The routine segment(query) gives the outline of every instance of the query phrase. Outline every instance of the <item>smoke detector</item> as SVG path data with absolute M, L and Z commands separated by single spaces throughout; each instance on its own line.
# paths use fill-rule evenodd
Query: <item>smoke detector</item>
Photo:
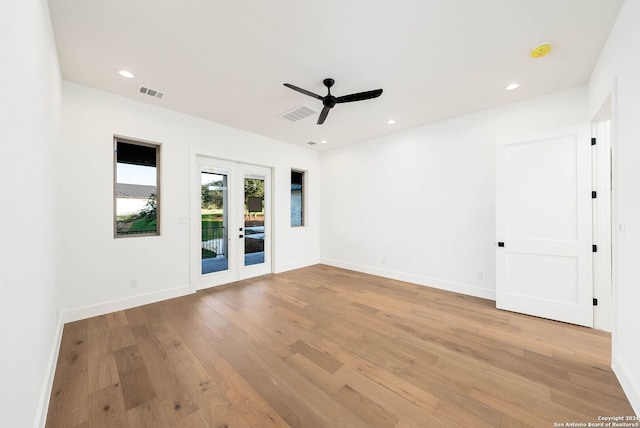
M 545 42 L 534 47 L 531 52 L 531 57 L 534 58 L 539 58 L 543 57 L 547 55 L 551 52 L 552 48 L 551 44 L 547 42 Z

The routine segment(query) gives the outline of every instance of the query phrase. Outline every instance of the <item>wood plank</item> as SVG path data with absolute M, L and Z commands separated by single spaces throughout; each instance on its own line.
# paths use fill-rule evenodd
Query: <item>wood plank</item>
M 104 315 L 109 329 L 111 330 L 119 327 L 128 326 L 128 320 L 124 311 L 118 311 Z
M 240 427 L 248 424 L 227 397 L 218 390 L 214 389 L 206 392 L 195 398 L 197 402 L 201 413 L 204 419 L 210 427 Z
M 143 326 L 131 329 L 144 360 L 155 390 L 160 399 L 159 406 L 170 426 L 177 424 L 181 419 L 198 410 L 197 406 L 192 397 L 179 379 L 175 368 L 168 358 L 165 350 L 157 337 L 151 329 Z
M 135 344 L 135 340 L 133 336 L 129 325 L 122 326 L 109 330 L 109 346 L 111 351 L 115 351 Z
M 209 428 L 209 424 L 206 421 L 204 417 L 201 413 L 201 410 L 196 411 L 198 412 L 193 413 L 179 421 L 175 428 Z
M 123 409 L 124 405 L 122 397 L 121 390 L 117 385 L 112 386 L 108 386 L 100 390 L 93 392 L 89 395 L 89 426 L 92 428 L 116 428 L 128 426 L 125 413 Z
M 297 353 L 303 356 L 331 374 L 335 373 L 338 369 L 342 367 L 343 363 L 328 353 L 318 349 L 308 344 L 301 340 L 299 340 L 290 346 L 290 349 L 295 353 Z
M 316 386 L 329 395 L 333 395 L 344 386 L 344 382 L 332 375 L 303 356 L 299 354 L 294 354 L 286 360 L 287 364 L 294 368 L 299 373 Z
M 347 366 L 343 366 L 334 374 L 337 378 L 342 380 L 353 390 L 366 397 L 377 405 L 397 418 L 413 424 L 416 426 L 442 426 L 447 425 L 448 421 L 440 419 L 433 414 L 434 408 L 423 407 L 408 400 L 369 378 L 357 371 Z
M 161 410 L 160 405 L 160 399 L 156 397 L 154 399 L 147 401 L 140 405 L 130 409 L 126 413 L 128 423 L 131 428 L 170 428 L 166 421 L 164 414 Z
M 121 384 L 121 388 L 126 410 L 129 410 L 155 398 L 157 394 L 137 345 L 133 345 L 128 347 L 117 350 L 114 357 L 117 365 Z
M 360 417 L 372 427 L 394 427 L 398 422 L 398 418 L 371 400 L 366 396 L 353 389 L 348 385 L 344 385 L 334 396 L 339 402 L 352 412 Z
M 125 372 L 145 367 L 145 363 L 140 352 L 138 345 L 134 344 L 125 348 L 119 349 L 114 352 L 114 356 L 118 370 L 121 372 Z
M 211 376 L 207 372 L 198 359 L 188 347 L 184 345 L 183 339 L 167 320 L 163 322 L 155 325 L 155 332 L 167 353 L 168 358 L 173 364 L 182 383 L 188 390 L 193 398 L 208 390 L 208 385 L 212 382 Z
M 345 409 L 331 397 L 322 394 L 320 389 L 311 383 L 279 358 L 268 353 L 262 353 L 261 348 L 245 335 L 240 335 L 233 341 L 226 341 L 221 352 L 225 357 L 224 362 L 228 361 L 242 378 L 250 380 L 252 386 L 255 390 L 272 408 L 276 410 L 290 426 L 322 426 L 333 425 L 339 427 L 354 427 L 363 426 L 363 422 Z
M 212 362 L 220 378 L 218 382 L 221 386 L 225 395 L 238 411 L 243 419 L 251 426 L 274 427 L 285 426 L 289 426 L 285 421 L 269 404 L 235 369 L 227 360 L 224 359 Z
M 89 393 L 100 390 L 119 383 L 119 377 L 115 359 L 113 353 L 110 348 L 110 333 L 106 317 L 95 317 L 87 321 L 87 330 L 88 368 L 89 380 L 88 391 Z
M 121 383 L 121 388 L 126 410 L 136 407 L 156 397 L 157 395 L 154 387 L 146 367 L 142 367 L 135 369 L 120 373 Z

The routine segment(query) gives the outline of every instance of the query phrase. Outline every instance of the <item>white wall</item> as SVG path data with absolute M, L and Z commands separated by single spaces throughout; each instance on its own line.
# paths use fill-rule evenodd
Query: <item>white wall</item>
M 586 87 L 583 86 L 494 109 L 468 115 L 336 149 L 322 154 L 322 170 L 321 216 L 322 222 L 321 261 L 328 264 L 484 297 L 495 299 L 495 140 L 499 137 L 588 122 Z M 477 279 L 477 272 L 482 272 L 482 280 Z
M 625 234 L 613 233 L 613 310 L 612 357 L 613 367 L 636 413 L 640 415 L 640 322 L 638 306 L 640 299 L 640 263 L 640 193 L 638 189 L 640 182 L 640 130 L 638 126 L 640 114 L 640 32 L 640 0 L 626 0 L 589 82 L 589 106 L 591 118 L 595 116 L 607 97 L 612 94 L 613 156 L 613 222 L 615 231 L 618 224 L 624 225 Z
M 67 321 L 159 299 L 187 293 L 189 288 L 189 224 L 180 224 L 180 218 L 190 219 L 190 178 L 192 162 L 197 154 L 273 167 L 275 272 L 317 263 L 319 259 L 319 226 L 317 196 L 309 201 L 309 227 L 291 229 L 290 224 L 290 169 L 309 170 L 309 194 L 319 194 L 319 156 L 316 152 L 190 116 L 146 104 L 63 80 L 62 115 L 62 144 L 61 209 L 60 227 L 63 238 L 60 245 L 60 282 L 63 289 L 63 306 Z M 113 138 L 114 134 L 162 144 L 161 181 L 161 236 L 113 239 Z M 129 282 L 135 277 L 140 287 L 132 289 Z
M 0 200 L 2 204 L 0 215 L 0 321 L 2 336 L 0 343 L 0 425 L 8 427 L 38 426 L 47 404 L 51 378 L 50 363 L 56 357 L 60 325 L 56 312 L 58 293 L 56 286 L 57 186 L 56 168 L 60 93 L 60 73 L 46 0 L 0 1 L 0 51 L 2 55 L 2 66 L 0 70 Z

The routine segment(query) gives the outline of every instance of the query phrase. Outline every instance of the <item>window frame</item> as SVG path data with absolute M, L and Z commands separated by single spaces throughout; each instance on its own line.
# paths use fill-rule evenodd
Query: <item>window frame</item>
M 125 238 L 161 236 L 161 203 L 162 199 L 161 194 L 161 164 L 162 144 L 160 143 L 126 137 L 118 135 L 114 135 L 113 140 L 113 234 L 115 239 Z M 118 182 L 117 169 L 118 161 L 117 150 L 117 146 L 119 142 L 128 144 L 154 148 L 156 153 L 156 228 L 155 232 L 128 234 L 118 234 L 117 227 L 117 186 Z
M 306 207 L 307 209 L 306 196 L 307 178 L 308 172 L 305 170 L 295 168 L 291 168 L 290 173 L 289 187 L 290 199 L 290 205 L 292 205 L 291 188 L 292 183 L 291 176 L 293 173 L 297 173 L 301 174 L 301 217 L 300 215 L 301 224 L 297 225 L 292 224 L 292 218 L 290 218 L 290 227 L 295 228 L 302 228 L 307 226 L 307 222 Z

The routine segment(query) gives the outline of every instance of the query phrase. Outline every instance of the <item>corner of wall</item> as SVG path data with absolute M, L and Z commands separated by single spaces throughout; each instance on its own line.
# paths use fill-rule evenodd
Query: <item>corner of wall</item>
M 618 379 L 632 407 L 637 415 L 640 415 L 640 386 L 633 377 L 626 366 L 614 353 L 612 360 L 612 368 Z
M 53 384 L 62 337 L 63 329 L 63 317 L 58 314 L 56 329 L 53 339 L 42 386 L 39 400 L 34 421 L 34 428 L 45 427 Z
M 298 269 L 315 265 L 320 263 L 320 259 L 318 258 L 283 264 L 275 267 L 274 273 L 281 273 L 292 270 Z

